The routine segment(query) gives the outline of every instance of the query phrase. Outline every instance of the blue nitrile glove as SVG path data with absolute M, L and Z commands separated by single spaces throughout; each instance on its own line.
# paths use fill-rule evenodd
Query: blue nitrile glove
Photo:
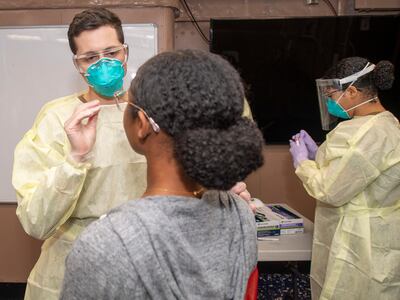
M 302 139 L 298 139 L 296 140 L 290 140 L 290 150 L 289 150 L 292 156 L 293 160 L 294 167 L 297 168 L 300 163 L 305 160 L 308 160 L 308 151 L 306 146 L 303 140 Z
M 308 150 L 308 158 L 311 160 L 315 160 L 316 154 L 318 150 L 318 146 L 317 145 L 310 135 L 304 130 L 301 130 L 300 133 L 300 139 L 303 140 Z

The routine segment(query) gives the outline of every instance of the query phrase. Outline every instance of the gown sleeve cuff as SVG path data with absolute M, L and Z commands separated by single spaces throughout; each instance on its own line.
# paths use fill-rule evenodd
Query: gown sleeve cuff
M 69 153 L 66 157 L 66 162 L 76 169 L 85 170 L 89 169 L 91 166 L 90 162 L 85 161 L 89 158 L 85 158 L 87 159 L 81 162 L 76 161 Z
M 311 170 L 316 168 L 316 164 L 315 161 L 311 160 L 303 160 L 298 166 L 295 171 L 295 173 L 303 182 L 307 182 L 308 178 L 310 175 L 310 170 Z

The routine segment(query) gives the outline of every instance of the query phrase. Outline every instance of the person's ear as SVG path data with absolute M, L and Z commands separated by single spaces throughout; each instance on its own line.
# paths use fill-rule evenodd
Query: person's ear
M 139 109 L 137 116 L 138 127 L 138 131 L 137 134 L 139 139 L 143 140 L 147 138 L 151 133 L 152 129 L 151 125 L 145 114 L 140 110 Z
M 359 90 L 355 87 L 353 86 L 351 86 L 347 88 L 346 92 L 348 93 L 348 97 L 352 99 L 356 98 L 359 94 Z

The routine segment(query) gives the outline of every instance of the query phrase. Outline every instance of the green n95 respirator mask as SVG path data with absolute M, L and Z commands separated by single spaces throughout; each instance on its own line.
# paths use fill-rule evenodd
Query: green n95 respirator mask
M 117 59 L 107 58 L 102 58 L 89 66 L 84 76 L 86 77 L 89 84 L 94 89 L 96 93 L 106 97 L 113 97 L 115 93 L 122 89 L 123 85 L 123 79 L 125 75 L 125 71 L 123 65 L 121 61 Z

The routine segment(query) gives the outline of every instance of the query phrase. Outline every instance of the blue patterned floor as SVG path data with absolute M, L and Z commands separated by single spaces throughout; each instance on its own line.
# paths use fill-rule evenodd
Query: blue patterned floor
M 301 274 L 297 276 L 297 296 L 295 299 L 293 292 L 294 289 L 293 284 L 293 274 L 287 274 L 273 273 L 271 274 L 260 274 L 259 278 L 258 293 L 258 300 L 287 300 L 291 299 L 302 300 L 306 300 L 311 299 L 311 293 L 309 279 L 309 274 Z
M 276 262 L 259 262 L 258 265 L 259 274 L 258 293 L 258 300 L 307 300 L 311 299 L 311 294 L 309 277 L 310 269 L 310 261 L 292 262 L 274 261 Z M 296 285 L 293 284 L 294 278 L 296 278 Z
M 259 267 L 260 275 L 259 274 L 258 296 L 258 300 L 306 300 L 311 299 L 310 287 L 308 274 L 297 274 L 297 298 L 294 298 L 293 293 L 293 273 L 267 273 L 263 272 L 262 267 Z M 25 288 L 25 284 L 21 283 L 18 284 L 14 283 L 0 283 L 0 300 L 22 300 Z

